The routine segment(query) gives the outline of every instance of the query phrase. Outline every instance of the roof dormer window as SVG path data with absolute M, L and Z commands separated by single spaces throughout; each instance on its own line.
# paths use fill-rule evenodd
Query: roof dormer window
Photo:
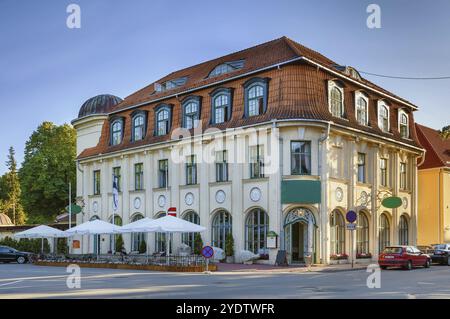
M 356 119 L 358 123 L 358 124 L 366 126 L 368 125 L 368 103 L 369 101 L 367 96 L 363 93 L 359 91 L 358 90 L 355 94 L 355 109 Z
M 182 86 L 186 84 L 188 78 L 186 77 L 181 77 L 179 78 L 167 81 L 161 84 L 157 83 L 154 84 L 155 90 L 157 92 L 161 92 L 174 89 Z
M 328 96 L 329 108 L 330 112 L 334 117 L 338 117 L 342 118 L 344 113 L 344 92 L 343 88 L 334 81 L 329 81 L 328 86 Z
M 122 118 L 118 118 L 113 120 L 112 119 L 110 133 L 111 138 L 110 143 L 113 146 L 119 145 L 122 141 L 123 137 L 123 124 L 124 122 Z
M 224 74 L 234 71 L 242 69 L 244 65 L 245 60 L 237 60 L 239 61 L 226 62 L 218 65 L 209 73 L 208 78 L 215 77 Z
M 390 128 L 389 111 L 389 106 L 383 101 L 378 101 L 378 125 L 380 129 L 384 132 L 389 132 Z
M 402 138 L 409 138 L 409 118 L 407 114 L 404 110 L 400 109 L 399 112 L 399 120 L 398 127 L 400 134 Z

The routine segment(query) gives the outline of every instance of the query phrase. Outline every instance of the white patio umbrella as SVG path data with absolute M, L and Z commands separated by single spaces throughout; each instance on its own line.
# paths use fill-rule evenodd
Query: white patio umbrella
M 41 226 L 34 227 L 30 229 L 17 233 L 13 235 L 15 238 L 27 238 L 32 239 L 41 238 L 42 242 L 41 243 L 41 250 L 43 253 L 44 238 L 64 238 L 69 236 L 64 232 L 64 231 L 44 225 L 39 225 Z
M 123 233 L 144 233 L 155 232 L 166 233 L 166 255 L 169 256 L 170 252 L 169 248 L 170 246 L 170 238 L 169 233 L 185 233 L 202 232 L 206 230 L 206 228 L 179 218 L 168 215 L 163 217 L 156 219 L 145 218 L 132 223 L 126 225 L 116 232 Z M 169 259 L 166 260 L 169 262 Z
M 157 227 L 152 224 L 156 220 L 146 217 L 136 221 L 123 226 L 119 229 L 114 232 L 119 233 L 136 233 L 134 232 L 142 233 L 146 232 L 147 233 L 156 231 Z
M 147 233 L 147 245 L 149 242 L 149 233 L 152 232 L 156 232 L 156 227 L 152 225 L 155 220 L 148 217 L 146 217 L 141 219 L 123 226 L 118 230 L 115 232 L 120 233 Z M 148 250 L 146 256 L 147 264 L 148 262 Z
M 175 233 L 185 233 L 202 232 L 207 229 L 204 227 L 173 216 L 168 215 L 163 217 L 154 220 L 152 224 L 157 230 L 157 232 Z
M 93 235 L 108 234 L 112 234 L 118 231 L 122 227 L 100 220 L 92 220 L 94 221 L 89 221 L 67 230 L 65 232 L 68 236 L 83 235 Z
M 94 235 L 109 234 L 113 234 L 117 232 L 121 227 L 101 220 L 92 220 L 94 221 L 89 221 L 67 230 L 64 232 L 70 236 L 81 235 Z M 98 256 L 98 250 L 97 252 L 97 258 Z
M 153 231 L 156 232 L 166 233 L 166 255 L 169 256 L 170 254 L 170 233 L 187 233 L 202 232 L 207 229 L 204 227 L 170 215 L 166 215 L 166 216 L 153 220 L 147 224 L 147 227 Z M 141 226 L 138 225 L 134 227 L 137 230 L 141 229 Z M 167 263 L 169 263 L 169 259 L 167 259 Z

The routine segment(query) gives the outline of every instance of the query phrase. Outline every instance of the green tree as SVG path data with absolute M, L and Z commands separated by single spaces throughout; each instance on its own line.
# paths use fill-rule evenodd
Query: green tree
M 140 242 L 139 249 L 139 253 L 142 254 L 147 252 L 147 247 L 146 242 L 147 241 L 143 240 Z
M 116 239 L 115 251 L 118 252 L 122 252 L 124 249 L 124 243 L 122 235 L 118 235 Z
M 194 254 L 199 255 L 201 254 L 201 251 L 203 247 L 203 241 L 201 235 L 199 233 L 195 233 L 194 238 Z
M 445 139 L 449 139 L 450 137 L 450 125 L 446 125 L 448 126 L 443 127 L 440 132 L 442 137 Z
M 226 235 L 225 244 L 225 254 L 228 258 L 229 257 L 234 255 L 234 239 L 231 233 L 229 233 Z
M 8 171 L 1 179 L 0 184 L 1 192 L 0 199 L 2 203 L 0 208 L 0 212 L 2 212 L 9 216 L 13 223 L 17 225 L 21 225 L 25 223 L 26 217 L 22 206 L 20 201 L 21 195 L 21 190 L 17 168 L 17 163 L 15 157 L 15 152 L 13 147 L 9 147 L 8 159 L 5 165 L 8 167 Z
M 22 192 L 22 203 L 25 210 L 28 214 L 30 221 L 39 220 L 52 221 L 55 216 L 63 212 L 68 203 L 68 183 L 71 182 L 75 186 L 76 174 L 76 132 L 71 126 L 66 124 L 58 126 L 50 122 L 44 122 L 32 134 L 26 143 L 24 161 L 20 170 L 19 175 Z M 72 194 L 72 202 L 75 197 L 75 191 Z

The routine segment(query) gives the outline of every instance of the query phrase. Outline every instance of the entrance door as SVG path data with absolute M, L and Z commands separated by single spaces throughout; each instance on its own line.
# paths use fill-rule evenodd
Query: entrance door
M 304 261 L 304 234 L 305 236 L 304 229 L 304 224 L 300 222 L 295 222 L 297 223 L 292 224 L 292 262 L 295 263 L 303 263 Z

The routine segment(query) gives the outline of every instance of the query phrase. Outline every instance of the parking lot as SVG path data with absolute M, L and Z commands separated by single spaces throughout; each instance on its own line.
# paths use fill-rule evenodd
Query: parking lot
M 22 299 L 37 298 L 240 298 L 244 299 L 259 298 L 433 298 L 450 298 L 450 267 L 435 265 L 428 269 L 417 268 L 411 271 L 399 270 L 387 270 L 381 272 L 381 288 L 369 289 L 366 284 L 369 273 L 363 270 L 332 272 L 272 273 L 257 272 L 238 273 L 224 272 L 210 274 L 196 273 L 170 273 L 122 270 L 81 268 L 81 287 L 70 289 L 67 285 L 68 274 L 65 267 L 47 267 L 30 265 L 0 264 L 0 298 L 18 298 Z M 273 295 L 273 289 L 276 285 L 278 294 Z

